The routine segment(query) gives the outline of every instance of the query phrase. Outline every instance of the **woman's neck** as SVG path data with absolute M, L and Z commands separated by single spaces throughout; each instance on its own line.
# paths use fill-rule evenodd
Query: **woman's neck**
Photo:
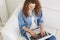
M 29 15 L 32 16 L 33 10 L 29 10 Z
M 34 10 L 29 10 L 29 13 L 32 13 L 33 11 Z

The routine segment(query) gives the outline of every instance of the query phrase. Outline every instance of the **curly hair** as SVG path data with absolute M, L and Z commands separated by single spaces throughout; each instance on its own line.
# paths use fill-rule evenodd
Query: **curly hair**
M 41 9 L 41 6 L 39 0 L 25 0 L 23 7 L 23 11 L 22 9 L 24 15 L 27 17 L 28 15 L 28 10 L 29 8 L 28 7 L 29 3 L 33 3 L 36 4 L 34 9 L 36 17 L 37 16 L 38 16 Z

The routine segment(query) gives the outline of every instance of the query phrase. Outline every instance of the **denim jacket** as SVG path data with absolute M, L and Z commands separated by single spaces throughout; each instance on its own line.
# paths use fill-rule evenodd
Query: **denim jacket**
M 23 17 L 23 12 L 21 10 L 18 15 L 18 19 L 20 31 L 22 35 L 27 32 L 25 31 L 24 31 L 23 27 L 27 27 L 30 28 L 32 21 L 31 22 L 31 17 L 30 16 L 26 17 Z M 35 19 L 35 23 L 37 24 L 37 28 L 38 28 L 40 23 L 43 22 L 42 12 L 43 11 L 40 11 L 39 16 L 36 16 L 34 11 L 33 14 L 33 15 Z

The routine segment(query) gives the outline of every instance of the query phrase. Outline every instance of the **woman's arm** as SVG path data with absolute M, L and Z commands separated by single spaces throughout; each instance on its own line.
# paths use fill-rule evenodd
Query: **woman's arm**
M 39 23 L 40 29 L 41 36 L 44 36 L 45 35 L 44 24 L 42 13 L 42 10 L 40 13 L 40 19 Z
M 44 23 L 42 21 L 40 24 L 40 30 L 44 30 Z
M 40 31 L 42 38 L 45 34 L 44 25 L 42 22 L 40 25 Z
M 38 37 L 36 33 L 37 32 L 35 32 L 31 30 L 26 27 L 25 26 L 24 30 L 29 33 L 29 34 L 35 38 L 37 38 Z

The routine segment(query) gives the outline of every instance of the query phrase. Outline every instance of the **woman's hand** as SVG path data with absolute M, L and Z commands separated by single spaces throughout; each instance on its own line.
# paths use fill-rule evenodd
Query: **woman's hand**
M 30 32 L 31 36 L 34 36 L 32 37 L 37 38 L 38 37 L 36 33 L 37 32 L 31 31 Z
M 44 24 L 42 23 L 40 23 L 40 29 L 41 37 L 43 37 L 45 35 Z
M 40 30 L 41 36 L 41 37 L 45 36 L 45 31 L 44 30 Z
M 31 30 L 26 27 L 23 29 L 32 35 L 30 36 L 34 36 L 32 37 L 37 38 L 37 36 L 36 32 L 35 32 Z

